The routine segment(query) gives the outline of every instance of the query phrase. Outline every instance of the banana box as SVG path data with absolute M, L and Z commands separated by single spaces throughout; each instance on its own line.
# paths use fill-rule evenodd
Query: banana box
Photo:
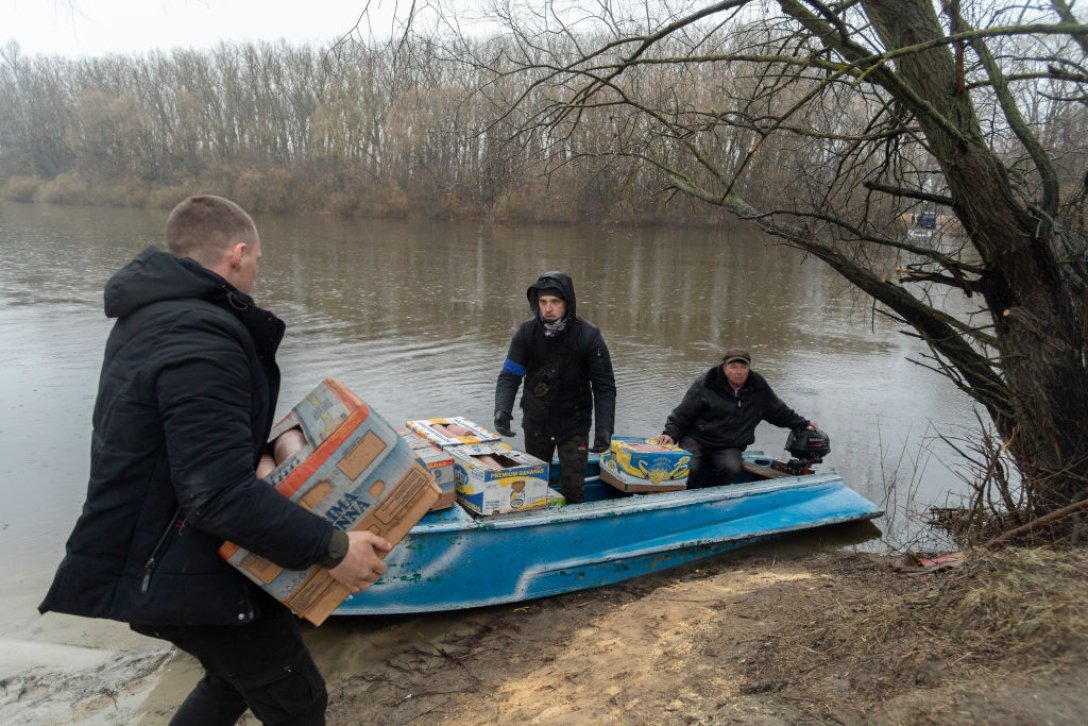
M 549 487 L 547 495 L 547 502 L 546 504 L 547 508 L 558 508 L 566 505 L 566 500 L 564 495 L 555 488 Z
M 325 379 L 271 430 L 272 440 L 297 428 L 302 444 L 264 477 L 281 494 L 324 519 L 339 530 L 371 530 L 396 545 L 439 499 L 441 493 L 432 475 L 390 425 L 338 380 Z M 242 573 L 297 614 L 319 626 L 348 595 L 349 590 L 318 565 L 299 571 L 286 569 L 229 541 L 220 547 L 219 554 Z
M 477 444 L 489 442 L 501 442 L 501 437 L 496 433 L 487 429 L 464 417 L 449 417 L 413 420 L 407 421 L 407 427 L 417 434 L 443 448 L 452 447 L 469 444 Z
M 453 457 L 435 444 L 404 427 L 400 427 L 395 430 L 410 446 L 415 454 L 429 470 L 441 492 L 439 500 L 431 507 L 431 511 L 447 508 L 453 506 L 456 496 L 453 467 Z
M 454 458 L 454 473 L 458 499 L 463 507 L 477 514 L 490 515 L 521 511 L 546 507 L 549 496 L 548 485 L 549 467 L 547 463 L 502 443 L 491 442 L 479 444 L 467 444 L 446 449 Z
M 636 437 L 614 437 L 609 450 L 602 455 L 600 462 L 601 480 L 624 492 L 654 492 L 682 490 L 686 488 L 692 454 L 677 446 L 656 444 L 653 439 Z

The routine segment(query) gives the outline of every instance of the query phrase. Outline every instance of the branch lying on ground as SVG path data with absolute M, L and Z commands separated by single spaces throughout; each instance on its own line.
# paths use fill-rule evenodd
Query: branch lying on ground
M 1010 530 L 982 544 L 981 547 L 995 547 L 1007 544 L 1012 541 L 1046 526 L 1083 511 L 1088 511 L 1088 500 L 1081 500 Z

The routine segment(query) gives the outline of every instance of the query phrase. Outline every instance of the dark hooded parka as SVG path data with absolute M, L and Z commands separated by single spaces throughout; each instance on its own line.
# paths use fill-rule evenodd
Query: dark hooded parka
M 525 385 L 522 393 L 523 427 L 530 434 L 547 434 L 558 442 L 589 433 L 592 421 L 596 430 L 614 431 L 616 389 L 610 355 L 599 329 L 591 323 L 577 316 L 575 291 L 571 278 L 563 272 L 545 272 L 527 290 L 527 297 L 533 316 L 521 324 L 512 339 L 507 356 L 497 381 L 496 394 L 496 412 L 511 413 L 517 392 L 524 377 Z M 556 289 L 566 304 L 565 327 L 555 336 L 545 336 L 545 324 L 540 318 L 538 300 L 542 291 Z
M 332 536 L 332 526 L 291 502 L 255 476 L 255 467 L 272 424 L 280 382 L 275 356 L 285 325 L 211 270 L 188 258 L 178 258 L 151 246 L 113 276 L 105 289 L 105 315 L 117 319 L 107 342 L 93 421 L 90 479 L 84 508 L 66 545 L 66 556 L 40 609 L 152 625 L 246 623 L 258 615 L 260 599 L 254 585 L 218 555 L 221 542 L 231 540 L 287 568 L 302 569 L 323 560 Z

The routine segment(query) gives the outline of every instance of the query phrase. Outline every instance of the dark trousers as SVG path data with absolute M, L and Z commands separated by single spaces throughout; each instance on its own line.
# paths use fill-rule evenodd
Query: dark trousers
M 132 624 L 131 628 L 139 633 L 166 640 L 198 659 L 206 672 L 169 723 L 173 726 L 226 726 L 235 724 L 248 707 L 262 723 L 289 726 L 320 726 L 324 724 L 327 696 L 324 682 L 304 642 L 295 616 L 283 606 L 270 602 L 261 617 L 246 625 L 231 626 L 147 626 Z
M 526 453 L 551 464 L 554 453 L 558 448 L 560 470 L 559 489 L 568 503 L 580 503 L 584 501 L 584 479 L 588 456 L 588 432 L 557 443 L 552 437 L 546 434 L 532 434 L 526 430 L 525 435 Z
M 704 451 L 700 443 L 690 436 L 684 436 L 678 445 L 692 454 L 692 459 L 689 467 L 690 471 L 688 483 L 688 489 L 730 484 L 742 470 L 743 462 L 741 450 L 735 448 Z

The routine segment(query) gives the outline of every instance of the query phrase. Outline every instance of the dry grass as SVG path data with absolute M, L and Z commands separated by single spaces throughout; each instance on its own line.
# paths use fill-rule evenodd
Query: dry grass
M 440 644 L 441 657 L 423 657 L 417 647 L 392 657 L 369 680 L 337 682 L 329 723 L 351 723 L 363 707 L 375 709 L 375 723 L 513 724 L 517 723 L 716 724 L 976 724 L 1081 723 L 1088 708 L 1088 644 L 1081 626 L 1088 612 L 1088 553 L 1007 549 L 997 553 L 973 552 L 954 568 L 932 574 L 908 575 L 896 570 L 897 559 L 860 553 L 821 552 L 786 561 L 769 556 L 720 560 L 615 586 L 483 613 L 484 627 Z M 634 711 L 615 705 L 637 699 Z
M 747 671 L 751 689 L 769 687 L 788 691 L 811 705 L 805 709 L 814 717 L 825 718 L 829 691 L 838 688 L 837 713 L 862 722 L 886 701 L 909 694 L 924 701 L 920 693 L 965 699 L 951 683 L 971 693 L 974 683 L 997 683 L 1061 672 L 1084 663 L 1087 651 L 1083 625 L 1088 614 L 1088 555 L 1082 551 L 1008 550 L 997 554 L 980 551 L 969 554 L 958 567 L 940 573 L 912 576 L 896 573 L 887 558 L 860 555 L 847 560 L 828 560 L 833 586 L 815 590 L 802 602 L 784 597 L 779 605 L 799 627 L 787 628 L 764 646 Z M 908 721 L 941 712 L 938 704 L 914 704 Z
M 1084 624 L 1088 617 L 1088 553 L 1078 550 L 1056 552 L 1038 549 L 1010 549 L 998 556 L 983 551 L 968 557 L 961 568 L 946 574 L 937 603 L 945 613 L 943 626 L 956 628 L 965 643 L 984 645 L 997 657 L 1015 657 L 1019 664 L 1069 655 L 1081 655 L 1084 650 Z

